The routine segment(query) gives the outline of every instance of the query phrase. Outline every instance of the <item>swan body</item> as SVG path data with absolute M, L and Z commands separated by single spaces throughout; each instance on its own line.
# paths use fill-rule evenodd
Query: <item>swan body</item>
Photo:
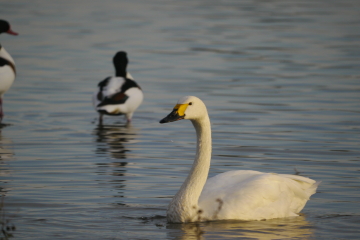
M 9 90 L 13 83 L 15 79 L 16 73 L 15 63 L 13 59 L 10 54 L 6 51 L 4 47 L 0 44 L 0 123 L 4 115 L 2 108 L 2 99 L 4 94 Z M 10 25 L 7 21 L 3 20 L 0 20 L 0 33 L 7 33 L 13 35 L 18 35 L 17 33 L 11 30 Z
M 134 81 L 132 76 L 126 70 L 128 62 L 127 56 L 126 52 L 119 51 L 114 57 L 113 61 L 116 71 L 116 76 L 112 77 L 108 77 L 99 83 L 97 91 L 93 95 L 93 105 L 96 111 L 98 111 L 100 115 L 100 124 L 102 121 L 102 115 L 125 115 L 128 122 L 130 122 L 135 111 L 139 107 L 143 100 L 143 93 L 139 85 Z
M 268 173 L 246 170 L 236 170 L 222 173 L 211 178 L 207 179 L 210 166 L 211 154 L 211 129 L 210 122 L 205 104 L 199 98 L 192 96 L 187 96 L 180 99 L 170 114 L 159 122 L 162 123 L 171 122 L 183 119 L 190 119 L 196 131 L 197 137 L 197 147 L 195 159 L 189 174 L 179 190 L 173 198 L 168 206 L 167 215 L 168 221 L 177 223 L 186 222 L 217 220 L 260 220 L 296 216 L 304 207 L 310 196 L 315 193 L 319 183 L 311 179 L 295 175 Z

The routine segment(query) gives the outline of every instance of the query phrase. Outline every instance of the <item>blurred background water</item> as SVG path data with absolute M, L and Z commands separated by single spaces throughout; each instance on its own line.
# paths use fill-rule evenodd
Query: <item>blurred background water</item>
M 268 0 L 178 1 L 163 0 L 45 1 L 0 1 L 0 18 L 8 20 L 20 36 L 0 35 L 0 42 L 15 59 L 18 73 L 15 83 L 4 98 L 4 117 L 0 138 L 0 189 L 2 197 L 2 219 L 15 226 L 14 239 L 317 239 L 357 239 L 360 233 L 360 138 L 360 2 L 355 0 L 333 1 Z M 191 123 L 187 121 L 164 125 L 157 122 L 168 114 L 178 99 L 185 95 L 199 96 L 207 105 L 213 129 L 213 157 L 210 176 L 232 169 L 246 169 L 282 173 L 295 173 L 322 181 L 317 194 L 313 195 L 299 217 L 255 222 L 227 221 L 193 224 L 168 224 L 165 217 L 167 205 L 185 178 L 194 157 L 195 134 Z M 98 82 L 114 72 L 111 59 L 118 50 L 127 50 L 130 62 L 128 69 L 144 90 L 145 100 L 136 113 L 130 126 L 126 126 L 122 117 L 107 117 L 103 126 L 97 124 L 98 117 L 91 105 L 91 96 Z

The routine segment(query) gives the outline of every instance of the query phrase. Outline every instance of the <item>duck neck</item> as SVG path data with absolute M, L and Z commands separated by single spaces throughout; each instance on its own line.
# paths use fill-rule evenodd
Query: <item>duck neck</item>
M 126 70 L 124 68 L 120 67 L 116 67 L 115 70 L 116 77 L 119 77 L 126 78 L 127 74 Z
M 14 72 L 15 75 L 16 73 L 15 63 L 14 61 L 10 54 L 0 45 L 0 58 L 2 58 L 2 62 L 3 61 L 8 65 L 11 67 Z
M 0 44 L 0 57 L 1 57 L 9 61 L 10 63 L 15 64 L 14 60 L 13 59 L 9 53 L 4 49 L 6 48 L 3 48 Z
M 207 113 L 206 116 L 198 120 L 192 120 L 192 123 L 196 131 L 197 137 L 197 143 L 196 154 L 195 159 L 189 174 L 180 189 L 174 197 L 172 201 L 169 206 L 168 214 L 174 214 L 178 216 L 175 217 L 175 222 L 185 222 L 192 221 L 196 220 L 197 216 L 198 206 L 198 201 L 202 191 L 207 179 L 210 166 L 212 146 L 211 139 L 211 130 L 210 121 Z

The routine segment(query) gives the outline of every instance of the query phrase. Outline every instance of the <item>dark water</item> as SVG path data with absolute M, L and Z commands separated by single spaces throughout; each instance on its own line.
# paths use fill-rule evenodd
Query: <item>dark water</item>
M 336 1 L 235 1 L 187 1 L 143 0 L 123 1 L 109 0 L 94 2 L 76 0 L 68 1 L 1 1 L 0 18 L 9 20 L 19 36 L 0 35 L 1 43 L 15 59 L 18 71 L 16 82 L 4 98 L 5 117 L 0 136 L 0 188 L 2 196 L 2 220 L 9 220 L 8 226 L 15 225 L 14 239 L 357 239 L 360 233 L 360 31 L 360 3 L 354 0 Z M 193 160 L 195 136 L 191 123 L 185 121 L 161 126 L 158 121 L 168 113 L 179 98 L 185 95 L 196 95 L 206 102 L 212 123 L 213 137 L 213 157 L 210 175 L 237 168 L 282 173 L 296 173 L 322 181 L 318 191 L 307 204 L 300 217 L 256 222 L 225 221 L 196 224 L 167 224 L 165 216 L 167 204 L 182 183 Z M 144 90 L 145 100 L 134 116 L 132 126 L 125 126 L 122 118 L 106 118 L 104 126 L 97 126 L 97 115 L 91 107 L 91 96 L 98 81 L 113 73 L 111 58 L 117 50 L 127 50 L 130 59 L 129 70 Z

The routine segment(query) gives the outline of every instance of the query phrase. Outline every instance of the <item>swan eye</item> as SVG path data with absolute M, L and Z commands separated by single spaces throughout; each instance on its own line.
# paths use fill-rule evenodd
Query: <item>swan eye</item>
M 189 105 L 192 105 L 194 103 L 190 102 L 189 101 Z

